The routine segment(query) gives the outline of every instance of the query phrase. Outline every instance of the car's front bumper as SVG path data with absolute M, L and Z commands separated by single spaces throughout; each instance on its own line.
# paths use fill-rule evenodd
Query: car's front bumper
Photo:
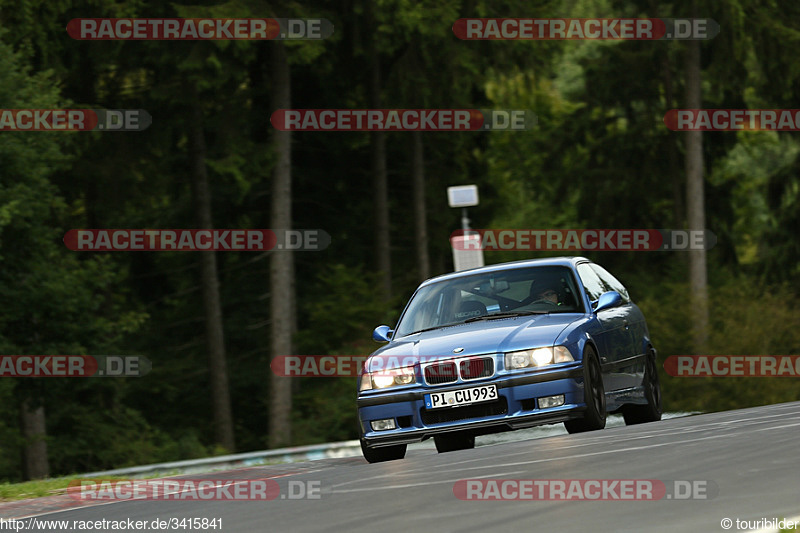
M 441 387 L 415 387 L 410 390 L 368 392 L 360 394 L 357 402 L 363 440 L 370 447 L 418 442 L 438 434 L 466 430 L 476 435 L 562 422 L 577 417 L 585 410 L 582 367 L 580 362 L 571 367 L 520 374 L 510 373 L 495 376 L 490 379 Z M 497 385 L 498 401 L 477 403 L 464 407 L 452 407 L 429 410 L 425 409 L 424 394 L 462 389 L 487 384 Z M 559 407 L 539 409 L 538 398 L 565 394 L 565 403 Z M 370 421 L 394 418 L 398 429 L 379 431 L 372 431 Z

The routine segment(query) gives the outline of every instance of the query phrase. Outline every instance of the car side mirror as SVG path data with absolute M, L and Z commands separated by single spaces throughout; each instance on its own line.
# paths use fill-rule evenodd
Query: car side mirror
M 394 332 L 388 325 L 382 325 L 375 328 L 372 335 L 373 340 L 380 342 L 389 342 Z
M 596 313 L 602 310 L 611 308 L 616 307 L 622 304 L 623 300 L 619 292 L 615 291 L 609 291 L 604 293 L 599 297 L 597 306 L 594 310 L 595 314 Z

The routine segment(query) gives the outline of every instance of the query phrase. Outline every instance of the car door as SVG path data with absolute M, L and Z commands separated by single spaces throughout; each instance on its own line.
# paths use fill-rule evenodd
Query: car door
M 620 293 L 625 303 L 617 309 L 624 313 L 623 324 L 626 334 L 619 336 L 619 344 L 617 348 L 619 352 L 617 359 L 619 365 L 615 375 L 619 382 L 619 388 L 635 387 L 641 383 L 642 373 L 644 369 L 642 353 L 645 325 L 644 316 L 639 309 L 631 300 L 629 293 L 622 283 L 605 269 L 596 263 L 592 263 L 592 268 L 596 273 L 607 290 L 614 290 Z
M 604 385 L 607 392 L 621 389 L 626 387 L 629 380 L 621 373 L 621 368 L 626 364 L 626 360 L 629 356 L 631 341 L 629 329 L 629 302 L 620 306 L 602 310 L 596 313 L 597 328 L 593 334 L 594 339 L 598 346 L 600 362 L 604 379 Z M 595 304 L 601 294 L 610 290 L 615 290 L 609 284 L 604 282 L 590 262 L 577 264 L 577 270 L 590 300 Z

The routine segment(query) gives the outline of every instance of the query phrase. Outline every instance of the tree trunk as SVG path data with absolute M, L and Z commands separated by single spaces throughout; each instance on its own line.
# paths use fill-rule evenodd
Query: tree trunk
M 708 339 L 708 303 L 706 257 L 706 250 L 693 250 L 689 252 L 689 272 L 693 351 L 698 354 L 705 353 Z M 699 131 L 687 131 L 686 136 L 687 218 L 689 230 L 703 231 L 705 227 L 704 188 L 703 134 Z M 687 61 L 686 101 L 688 109 L 698 109 L 702 107 L 701 86 L 700 41 L 688 41 Z M 696 13 L 696 7 L 693 1 L 693 13 Z
M 290 250 L 271 253 L 270 272 L 270 300 L 271 358 L 293 354 L 292 342 L 295 326 L 294 256 Z M 273 173 L 271 216 L 271 228 L 278 230 L 289 230 L 292 226 L 291 132 L 274 130 L 273 139 L 277 160 Z M 274 448 L 288 445 L 291 441 L 291 420 L 292 398 L 291 379 L 271 373 L 270 385 L 269 445 Z M 273 85 L 272 110 L 291 108 L 290 68 L 285 47 L 281 42 L 275 42 L 272 50 L 271 65 Z
M 36 406 L 29 397 L 21 402 L 20 411 L 20 417 L 22 436 L 24 440 L 23 451 L 23 476 L 25 480 L 41 479 L 49 477 L 49 465 L 46 438 L 45 410 L 43 405 Z
M 428 249 L 428 234 L 426 216 L 426 205 L 424 159 L 424 149 L 421 132 L 415 130 L 412 134 L 412 162 L 412 175 L 414 206 L 415 236 L 418 270 L 420 281 L 430 278 L 430 263 Z
M 392 284 L 388 189 L 386 159 L 386 134 L 382 132 L 372 132 L 371 137 L 371 171 L 373 178 L 375 230 L 374 236 L 377 267 L 381 281 L 381 295 L 384 301 L 388 301 L 391 297 L 392 291 Z M 371 74 L 370 91 L 371 107 L 376 110 L 381 108 L 381 85 L 379 52 L 373 42 L 371 54 Z
M 677 229 L 683 227 L 686 222 L 683 198 L 683 191 L 685 187 L 679 168 L 679 162 L 680 160 L 677 148 L 674 141 L 674 136 L 681 134 L 679 133 L 668 131 L 668 168 L 672 185 L 673 205 L 673 212 L 674 220 L 673 227 Z M 663 64 L 666 111 L 668 111 L 674 107 L 674 101 L 671 66 L 669 59 L 669 54 L 665 53 Z
M 235 444 L 226 363 L 226 358 L 216 257 L 215 251 L 201 251 L 200 255 L 201 271 L 201 284 L 209 367 L 215 442 L 230 451 L 235 451 Z M 199 228 L 212 228 L 211 203 L 205 159 L 206 155 L 202 111 L 198 104 L 194 105 L 190 136 L 192 181 L 194 207 Z

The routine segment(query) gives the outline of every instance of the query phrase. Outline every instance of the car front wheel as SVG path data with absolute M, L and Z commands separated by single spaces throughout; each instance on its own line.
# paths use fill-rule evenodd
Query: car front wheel
M 564 422 L 565 427 L 570 434 L 603 429 L 606 422 L 606 407 L 605 394 L 600 367 L 596 354 L 591 346 L 587 346 L 584 353 L 584 363 L 583 367 L 584 379 L 584 398 L 586 406 L 586 410 L 582 418 Z
M 372 448 L 368 447 L 363 439 L 360 440 L 363 457 L 370 463 L 375 463 L 403 459 L 406 453 L 407 445 L 405 444 Z

